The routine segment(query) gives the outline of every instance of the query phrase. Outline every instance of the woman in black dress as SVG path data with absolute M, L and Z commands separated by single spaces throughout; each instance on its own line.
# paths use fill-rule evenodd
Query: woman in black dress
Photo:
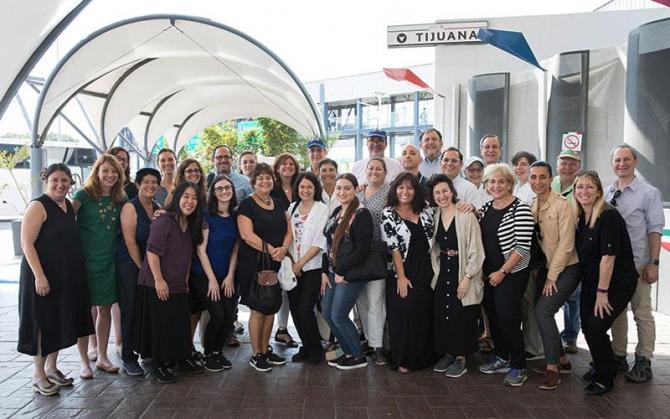
M 381 218 L 382 228 L 381 234 L 392 256 L 395 274 L 388 278 L 387 291 L 387 317 L 389 324 L 391 355 L 391 366 L 402 374 L 428 367 L 433 361 L 432 329 L 433 309 L 433 292 L 431 285 L 433 274 L 429 252 L 431 239 L 433 232 L 433 210 L 427 206 L 416 177 L 408 171 L 397 176 L 391 185 L 388 197 L 388 207 L 383 210 Z
M 238 258 L 236 280 L 242 304 L 249 306 L 248 298 L 251 284 L 260 268 L 259 260 L 266 256 L 271 257 L 270 268 L 278 273 L 281 262 L 285 257 L 292 239 L 286 215 L 279 202 L 270 195 L 274 185 L 273 169 L 265 163 L 258 163 L 255 168 L 250 180 L 255 193 L 242 200 L 237 210 L 237 222 L 241 240 Z M 253 352 L 249 364 L 258 371 L 270 371 L 273 365 L 285 365 L 285 359 L 274 353 L 269 345 L 269 341 L 276 313 L 263 313 L 250 306 L 251 312 L 249 322 L 249 331 Z M 269 255 L 258 255 L 264 248 L 266 242 Z
M 630 239 L 625 222 L 618 210 L 605 202 L 602 184 L 597 173 L 593 171 L 579 173 L 575 181 L 574 196 L 577 203 L 579 216 L 575 242 L 580 263 L 583 271 L 580 307 L 582 328 L 593 360 L 593 369 L 585 374 L 584 378 L 588 383 L 584 392 L 589 395 L 602 395 L 613 389 L 617 366 L 607 332 L 616 318 L 626 309 L 636 289 L 638 278 Z
M 65 377 L 57 368 L 58 351 L 73 345 L 80 339 L 88 339 L 94 332 L 83 251 L 72 205 L 66 197 L 72 183 L 72 176 L 68 166 L 58 163 L 48 167 L 44 177 L 46 184 L 46 193 L 29 204 L 24 217 L 21 232 L 21 240 L 24 257 L 22 261 L 19 294 L 19 332 L 18 351 L 32 356 L 35 368 L 32 389 L 43 395 L 57 394 L 60 387 L 72 385 L 74 379 Z
M 452 182 L 447 175 L 440 174 L 432 177 L 428 184 L 431 190 L 430 201 L 438 206 L 434 218 L 435 234 L 431 249 L 431 262 L 435 274 L 431 285 L 435 291 L 434 298 L 434 351 L 443 357 L 434 367 L 433 372 L 446 372 L 446 376 L 452 378 L 461 377 L 466 371 L 466 357 L 476 352 L 478 348 L 478 319 L 483 292 L 482 269 L 484 253 L 478 221 L 471 212 L 462 213 L 457 210 L 457 195 Z

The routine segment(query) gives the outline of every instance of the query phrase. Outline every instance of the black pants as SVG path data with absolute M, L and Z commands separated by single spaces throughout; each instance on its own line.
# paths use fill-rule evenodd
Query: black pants
M 609 287 L 608 299 L 613 311 L 611 315 L 601 318 L 594 316 L 594 310 L 596 299 L 596 293 L 586 287 L 582 287 L 580 303 L 581 324 L 593 361 L 595 372 L 594 381 L 607 386 L 612 385 L 617 373 L 617 365 L 614 359 L 614 354 L 611 345 L 610 338 L 607 332 L 611 327 L 614 321 L 627 307 L 635 291 L 637 283 L 635 280 L 631 285 L 623 287 Z
M 121 314 L 122 346 L 122 358 L 123 362 L 130 362 L 135 361 L 139 358 L 135 353 L 136 329 L 137 282 L 139 270 L 133 260 L 116 262 L 116 269 L 118 296 L 118 301 Z
M 234 318 L 237 295 L 228 298 L 224 296 L 221 286 L 224 278 L 217 278 L 217 282 L 220 290 L 220 300 L 214 301 L 207 296 L 208 288 L 208 280 L 206 276 L 202 275 L 193 275 L 190 283 L 191 291 L 204 301 L 204 305 L 210 316 L 210 319 L 204 331 L 203 348 L 206 355 L 222 351 L 228 333 L 232 330 Z
M 488 282 L 489 273 L 485 272 L 485 283 L 483 304 L 488 319 L 492 337 L 495 347 L 495 355 L 503 359 L 510 360 L 510 368 L 521 369 L 525 368 L 526 362 L 524 351 L 524 342 L 521 327 L 521 301 L 527 286 L 529 278 L 529 269 L 524 269 L 518 272 L 507 274 L 502 282 L 493 288 Z
M 323 352 L 321 341 L 314 310 L 320 291 L 322 270 L 320 268 L 304 272 L 298 279 L 297 284 L 288 294 L 290 311 L 301 341 L 310 358 L 314 360 L 320 360 Z

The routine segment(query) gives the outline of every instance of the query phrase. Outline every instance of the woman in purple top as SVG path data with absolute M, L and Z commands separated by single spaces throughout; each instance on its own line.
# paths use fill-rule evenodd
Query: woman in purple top
M 201 366 L 187 362 L 190 351 L 190 323 L 188 293 L 188 278 L 195 247 L 202 242 L 202 213 L 199 186 L 190 182 L 185 182 L 177 186 L 165 214 L 152 223 L 147 243 L 146 254 L 138 279 L 138 297 L 140 301 L 139 318 L 139 339 L 138 346 L 141 356 L 152 358 L 154 368 L 151 376 L 160 383 L 173 383 L 177 380 L 166 366 L 167 363 L 180 362 L 188 373 L 196 373 L 204 371 Z

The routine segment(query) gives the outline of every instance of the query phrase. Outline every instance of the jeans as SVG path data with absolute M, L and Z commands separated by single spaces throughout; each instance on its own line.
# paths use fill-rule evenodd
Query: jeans
M 303 346 L 313 360 L 320 360 L 323 355 L 323 349 L 321 345 L 321 339 L 318 328 L 314 309 L 319 295 L 321 283 L 321 268 L 304 272 L 298 279 L 297 284 L 292 290 L 288 291 L 288 295 L 291 315 Z
M 116 269 L 118 296 L 118 301 L 121 314 L 122 346 L 122 358 L 123 362 L 128 362 L 137 361 L 138 357 L 134 352 L 136 341 L 136 334 L 135 330 L 136 318 L 137 281 L 139 270 L 136 265 L 131 259 L 127 261 L 117 261 Z
M 322 299 L 322 312 L 331 329 L 331 331 L 337 338 L 344 353 L 359 358 L 363 355 L 358 333 L 353 321 L 349 318 L 349 314 L 354 306 L 358 297 L 367 283 L 367 281 L 357 281 L 346 283 L 335 283 L 334 274 L 330 273 L 329 278 L 331 287 L 327 289 L 325 294 Z
M 581 326 L 580 321 L 580 305 L 581 283 L 571 295 L 563 306 L 564 322 L 564 329 L 561 333 L 561 337 L 564 343 L 572 342 L 576 342 L 579 332 Z
M 539 330 L 543 343 L 545 357 L 547 364 L 557 365 L 561 356 L 565 355 L 564 349 L 555 320 L 555 315 L 568 298 L 571 296 L 581 280 L 581 269 L 578 263 L 565 268 L 560 274 L 556 282 L 557 292 L 550 296 L 541 295 L 546 279 L 546 268 L 541 269 L 537 276 L 536 293 L 535 314 Z

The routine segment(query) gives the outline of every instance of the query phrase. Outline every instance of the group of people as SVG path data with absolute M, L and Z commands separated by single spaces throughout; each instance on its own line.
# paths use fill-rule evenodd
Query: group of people
M 657 280 L 660 239 L 664 221 L 661 193 L 636 176 L 637 150 L 626 144 L 615 147 L 610 158 L 617 181 L 606 188 L 595 171 L 581 171 L 581 153 L 567 150 L 560 153 L 555 167 L 525 151 L 514 154 L 511 166 L 501 162 L 503 141 L 491 133 L 480 140 L 480 156 L 465 159 L 460 149 L 444 146 L 440 131 L 431 128 L 422 134 L 420 147 L 405 145 L 398 160 L 384 156 L 388 143 L 385 131 L 372 130 L 367 139 L 368 157 L 355 162 L 350 173 L 339 173 L 337 162 L 328 158 L 325 143 L 315 138 L 307 144 L 310 165 L 302 172 L 298 160 L 290 154 L 277 155 L 273 166 L 258 162 L 253 152 L 242 152 L 234 172 L 232 149 L 218 145 L 211 158 L 216 171 L 207 176 L 198 160 L 187 158 L 177 166 L 176 153 L 166 148 L 157 153 L 157 168 L 141 168 L 131 183 L 128 152 L 119 146 L 98 158 L 83 188 L 67 200 L 72 181 L 70 170 L 63 164 L 51 165 L 44 174 L 46 193 L 29 204 L 22 226 L 23 263 L 21 269 L 19 351 L 34 356 L 33 390 L 47 396 L 74 382 L 57 369 L 58 350 L 78 344 L 82 379 L 92 378 L 90 336 L 96 335 L 95 368 L 108 373 L 119 372 L 106 353 L 112 317 L 118 302 L 122 367 L 128 375 L 145 375 L 138 358 L 151 361 L 151 376 L 160 383 L 176 382 L 175 371 L 195 374 L 233 367 L 222 351 L 234 328 L 238 303 L 250 307 L 248 329 L 252 350 L 250 366 L 262 372 L 287 362 L 270 346 L 275 314 L 280 319 L 275 341 L 297 347 L 286 326 L 291 313 L 301 344 L 292 362 L 326 363 L 342 371 L 365 367 L 369 359 L 403 373 L 429 368 L 455 379 L 467 372 L 468 358 L 481 349 L 493 351 L 490 361 L 477 367 L 482 374 L 505 373 L 504 385 L 521 386 L 527 380 L 526 359 L 544 356 L 540 389 L 555 390 L 572 367 L 566 354 L 574 352 L 580 324 L 594 362 L 584 378 L 586 394 L 601 395 L 612 389 L 616 372 L 625 369 L 627 381 L 642 382 L 650 379 L 655 336 L 651 304 L 651 285 Z M 631 369 L 626 361 L 626 308 L 631 302 L 640 337 Z M 566 329 L 560 334 L 554 317 L 565 306 Z M 204 355 L 199 357 L 193 342 L 199 324 Z M 292 283 L 279 292 L 272 278 Z

